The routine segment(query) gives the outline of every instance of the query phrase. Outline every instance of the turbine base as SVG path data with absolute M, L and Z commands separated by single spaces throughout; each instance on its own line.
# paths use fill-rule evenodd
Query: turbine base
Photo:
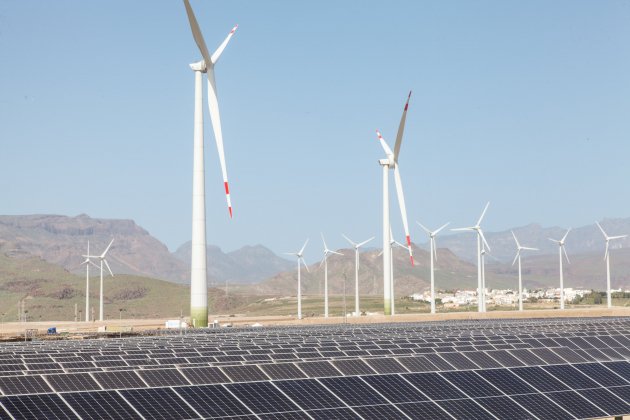
M 191 307 L 190 320 L 193 327 L 199 328 L 203 328 L 208 327 L 208 307 Z

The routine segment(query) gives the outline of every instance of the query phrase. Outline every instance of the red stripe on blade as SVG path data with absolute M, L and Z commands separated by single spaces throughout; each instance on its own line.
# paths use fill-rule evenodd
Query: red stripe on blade
M 232 208 L 230 205 L 228 208 L 229 210 L 230 218 L 234 217 L 233 216 Z
M 408 235 L 407 234 L 406 238 L 408 246 L 411 246 L 410 236 Z
M 410 256 L 411 264 L 413 266 L 415 266 L 414 261 L 414 260 L 413 256 Z
M 228 183 L 227 181 L 223 183 L 225 184 L 224 185 L 226 194 L 229 194 L 229 190 Z

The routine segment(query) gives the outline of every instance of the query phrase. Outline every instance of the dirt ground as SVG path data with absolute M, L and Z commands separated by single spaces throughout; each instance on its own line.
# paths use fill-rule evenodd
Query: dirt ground
M 294 316 L 265 316 L 247 317 L 217 316 L 210 318 L 211 323 L 215 318 L 221 326 L 245 326 L 257 323 L 264 326 L 285 325 L 298 325 L 349 324 L 361 324 L 399 322 L 420 322 L 454 320 L 497 319 L 528 319 L 544 318 L 630 316 L 630 308 L 621 307 L 617 308 L 593 308 L 558 310 L 527 310 L 522 312 L 514 311 L 494 311 L 485 313 L 469 312 L 459 312 L 432 314 L 405 314 L 392 316 L 374 315 L 355 317 L 315 317 L 299 320 Z M 134 331 L 164 329 L 166 319 L 123 319 L 121 320 L 110 320 L 103 322 L 70 322 L 66 321 L 56 322 L 52 321 L 42 322 L 8 322 L 0 324 L 0 336 L 5 338 L 24 334 L 25 330 L 36 330 L 38 334 L 46 334 L 48 327 L 56 327 L 58 333 L 80 334 L 97 332 L 99 327 L 106 326 L 109 332 L 118 332 L 121 327 L 132 327 Z

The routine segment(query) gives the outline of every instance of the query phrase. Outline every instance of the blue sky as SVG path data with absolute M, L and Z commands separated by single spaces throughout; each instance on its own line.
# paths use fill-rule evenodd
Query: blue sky
M 579 226 L 604 217 L 629 217 L 630 141 L 630 1 L 413 1 L 373 2 L 213 1 L 191 0 L 210 51 L 215 49 L 236 22 L 241 26 L 217 66 L 216 73 L 235 218 L 228 220 L 216 149 L 206 113 L 206 174 L 208 242 L 229 250 L 260 242 L 279 252 L 298 250 L 306 237 L 312 238 L 307 257 L 320 257 L 319 231 L 326 233 L 330 247 L 344 247 L 341 231 L 358 240 L 381 233 L 381 170 L 376 161 L 383 156 L 374 132 L 378 127 L 392 145 L 407 91 L 414 89 L 400 161 L 409 218 L 436 227 L 449 220 L 454 226 L 473 224 L 487 200 L 492 202 L 484 223 L 487 232 L 535 222 L 545 225 Z M 190 238 L 192 159 L 193 73 L 187 65 L 199 59 L 181 1 L 4 1 L 0 3 L 0 214 L 47 213 L 133 219 L 173 250 Z M 394 236 L 403 236 L 395 195 L 391 196 Z M 413 226 L 411 238 L 424 243 L 425 237 Z

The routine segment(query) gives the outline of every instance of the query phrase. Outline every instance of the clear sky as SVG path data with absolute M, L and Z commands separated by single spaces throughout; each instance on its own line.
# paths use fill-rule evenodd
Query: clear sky
M 215 49 L 236 22 L 240 27 L 215 68 L 235 218 L 228 219 L 214 139 L 206 112 L 206 175 L 208 242 L 229 250 L 260 242 L 277 252 L 296 251 L 309 236 L 308 259 L 320 257 L 319 231 L 327 235 L 330 248 L 344 247 L 341 231 L 358 241 L 381 233 L 381 170 L 376 161 L 384 156 L 374 133 L 378 127 L 392 146 L 407 91 L 413 89 L 400 163 L 409 217 L 435 227 L 447 221 L 460 226 L 473 224 L 487 200 L 492 202 L 486 218 L 486 232 L 537 222 L 544 225 L 579 226 L 604 217 L 630 217 L 630 1 L 314 1 L 191 1 L 210 51 Z M 133 219 L 173 250 L 190 238 L 194 75 L 187 65 L 200 59 L 181 1 L 0 1 L 0 214 L 47 213 Z M 392 218 L 395 236 L 403 237 L 392 183 Z M 426 241 L 414 225 L 411 239 Z

